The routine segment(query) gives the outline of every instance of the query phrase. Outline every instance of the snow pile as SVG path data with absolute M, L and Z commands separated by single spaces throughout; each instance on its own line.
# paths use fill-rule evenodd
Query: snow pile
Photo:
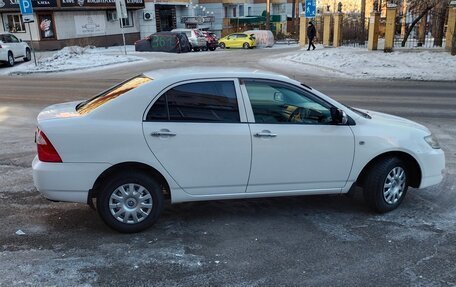
M 71 71 L 97 67 L 143 60 L 144 59 L 136 56 L 125 55 L 121 52 L 106 54 L 101 53 L 102 48 L 96 48 L 92 46 L 83 47 L 75 46 L 69 46 L 60 50 L 51 56 L 43 59 L 39 59 L 36 67 L 32 61 L 26 65 L 22 66 L 18 69 L 13 71 L 12 74 L 21 74 L 49 72 L 56 72 Z
M 302 49 L 298 53 L 275 59 L 266 61 L 266 63 L 277 67 L 290 67 L 290 65 L 305 72 L 321 75 L 333 75 L 352 78 L 372 78 L 395 79 L 428 80 L 441 80 L 452 81 L 456 80 L 456 58 L 449 53 L 441 51 L 396 51 L 392 53 L 385 53 L 382 51 L 368 51 L 364 48 L 345 47 L 324 49 L 320 46 L 317 50 L 309 51 Z

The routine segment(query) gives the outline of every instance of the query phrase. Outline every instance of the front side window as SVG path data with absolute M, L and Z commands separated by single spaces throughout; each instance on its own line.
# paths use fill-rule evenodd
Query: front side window
M 163 94 L 153 105 L 149 111 L 146 118 L 147 121 L 195 122 L 216 122 L 235 123 L 240 121 L 238 105 L 234 83 L 233 81 L 211 81 L 207 82 L 202 82 L 183 84 L 170 89 Z
M 245 80 L 244 83 L 250 100 L 256 123 L 279 124 L 327 124 L 332 123 L 331 113 L 330 110 L 331 106 L 327 103 L 304 91 L 287 85 L 276 82 Z
M 25 24 L 23 23 L 22 18 L 20 14 L 9 14 L 11 15 L 7 15 L 7 30 L 11 33 L 24 33 L 26 32 L 25 28 Z
M 10 37 L 10 41 L 13 43 L 19 43 L 20 42 L 18 38 L 13 35 L 7 35 Z

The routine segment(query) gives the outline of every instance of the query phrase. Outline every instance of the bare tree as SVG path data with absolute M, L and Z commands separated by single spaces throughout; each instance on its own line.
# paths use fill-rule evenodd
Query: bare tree
M 448 6 L 450 0 L 408 0 L 407 4 L 412 15 L 417 15 L 417 16 L 408 27 L 404 36 L 401 46 L 404 47 L 411 33 L 415 26 L 422 18 L 428 14 L 428 12 L 434 9 L 433 15 L 439 19 L 436 23 L 436 31 L 441 31 L 441 33 L 438 32 L 434 34 L 436 38 L 434 44 L 441 46 L 442 44 L 443 30 L 445 19 L 446 14 L 445 13 Z M 397 0 L 394 2 L 401 2 L 401 0 Z

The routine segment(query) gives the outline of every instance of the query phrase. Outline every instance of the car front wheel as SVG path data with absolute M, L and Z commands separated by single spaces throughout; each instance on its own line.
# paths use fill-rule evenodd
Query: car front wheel
M 156 222 L 163 208 L 164 200 L 160 184 L 153 178 L 149 175 L 142 172 L 129 172 L 116 175 L 107 180 L 99 192 L 97 202 L 97 209 L 101 217 L 106 224 L 117 231 L 124 233 L 132 233 L 145 230 Z
M 32 57 L 31 56 L 31 52 L 29 48 L 27 48 L 26 51 L 24 59 L 25 63 L 26 62 L 30 61 Z
M 225 47 L 225 43 L 221 42 L 219 45 L 219 46 L 221 49 L 225 49 L 226 45 Z
M 408 172 L 406 166 L 403 161 L 395 157 L 391 157 L 382 160 L 378 162 L 369 170 L 363 186 L 364 192 L 364 197 L 368 205 L 374 210 L 378 212 L 383 213 L 396 209 L 402 202 L 407 192 L 408 186 Z

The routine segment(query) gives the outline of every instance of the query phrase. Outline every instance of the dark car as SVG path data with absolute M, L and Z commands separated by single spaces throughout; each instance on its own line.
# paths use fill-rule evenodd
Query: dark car
M 202 31 L 203 34 L 206 39 L 206 46 L 204 50 L 209 50 L 214 51 L 218 46 L 218 40 L 215 34 L 207 31 Z
M 157 32 L 141 40 L 135 41 L 135 51 L 152 51 L 163 52 L 180 53 L 191 52 L 191 46 L 187 37 L 185 33 L 173 32 Z

